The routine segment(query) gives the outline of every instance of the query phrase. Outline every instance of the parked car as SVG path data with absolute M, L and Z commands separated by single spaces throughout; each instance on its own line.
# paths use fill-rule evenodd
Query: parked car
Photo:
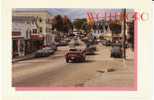
M 102 41 L 99 39 L 96 40 L 98 43 Z
M 122 50 L 120 46 L 113 46 L 111 52 L 111 57 L 120 58 L 122 58 L 123 55 Z
M 106 40 L 102 40 L 99 42 L 103 45 L 106 45 Z
M 120 43 L 112 43 L 112 47 L 117 46 L 122 48 L 122 44 Z
M 69 38 L 65 38 L 64 41 L 69 42 L 70 42 L 70 39 Z
M 54 50 L 52 48 L 48 47 L 45 47 L 35 52 L 35 57 L 46 57 L 54 53 Z
M 116 46 L 123 47 L 123 45 L 122 43 L 112 43 L 112 46 Z M 126 44 L 124 45 L 126 49 L 127 48 L 129 47 L 128 44 Z
M 50 55 L 50 53 L 46 50 L 41 49 L 41 50 L 36 51 L 35 53 L 35 57 L 46 57 Z
M 57 44 L 56 43 L 52 43 L 49 45 L 44 45 L 43 48 L 48 47 L 49 47 L 56 51 L 57 49 Z
M 69 61 L 78 62 L 84 62 L 86 57 L 85 52 L 83 50 L 74 48 L 72 48 L 70 49 L 69 50 L 66 54 L 65 57 L 67 63 L 69 63 Z
M 64 40 L 61 41 L 56 45 L 61 46 L 67 46 L 68 44 L 68 42 Z
M 105 46 L 111 46 L 112 44 L 112 42 L 110 41 L 106 41 Z
M 92 45 L 89 47 L 95 51 L 97 50 L 95 45 Z
M 82 33 L 79 37 L 81 38 L 79 39 L 82 39 L 86 36 L 83 34 Z
M 45 50 L 47 52 L 49 52 L 49 54 L 52 54 L 56 51 L 52 48 L 50 47 L 46 47 L 42 49 Z
M 51 43 L 50 46 L 52 49 L 56 51 L 57 49 L 57 44 L 55 43 Z

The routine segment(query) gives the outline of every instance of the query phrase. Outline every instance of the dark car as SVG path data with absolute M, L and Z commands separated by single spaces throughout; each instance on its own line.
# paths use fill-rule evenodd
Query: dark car
M 96 50 L 97 50 L 95 45 L 90 45 L 86 47 L 85 50 L 86 55 L 94 55 Z
M 95 54 L 95 50 L 93 48 L 89 47 L 85 49 L 86 56 L 87 55 L 94 55 Z
M 56 43 L 52 43 L 49 45 L 44 45 L 43 48 L 49 47 L 50 48 L 54 50 L 55 52 L 57 49 L 57 44 Z
M 111 41 L 106 41 L 105 44 L 105 46 L 111 46 L 112 45 Z
M 81 38 L 79 39 L 82 39 L 86 36 L 83 34 L 82 33 L 79 37 Z
M 69 63 L 69 61 L 78 62 L 84 62 L 86 57 L 85 54 L 85 52 L 84 51 L 79 49 L 74 48 L 72 49 L 68 49 L 70 50 L 66 53 L 65 58 L 67 63 Z
M 57 46 L 56 43 L 52 43 L 50 46 L 52 49 L 56 51 L 57 50 Z
M 106 45 L 106 40 L 102 40 L 100 41 L 102 45 Z
M 44 47 L 41 49 L 36 51 L 35 53 L 35 57 L 46 57 L 52 54 L 54 54 L 55 50 L 50 47 Z
M 122 43 L 112 43 L 112 47 L 117 46 L 117 47 L 121 47 L 122 49 Z
M 120 46 L 113 46 L 111 52 L 111 57 L 118 58 L 122 58 L 123 55 L 122 50 Z
M 97 50 L 95 45 L 92 45 L 89 47 L 95 51 Z
M 68 44 L 68 42 L 64 40 L 60 41 L 57 45 L 58 46 L 67 46 Z
M 63 40 L 67 42 L 67 43 L 70 42 L 70 38 L 66 38 Z
M 128 45 L 128 44 L 123 45 L 122 43 L 112 43 L 112 46 L 116 46 L 123 47 L 124 46 L 126 48 L 130 47 Z
M 44 48 L 42 49 L 50 54 L 52 54 L 56 51 L 52 48 L 50 47 L 46 47 Z
M 50 55 L 50 52 L 49 51 L 44 49 L 41 49 L 35 52 L 35 57 L 46 57 Z

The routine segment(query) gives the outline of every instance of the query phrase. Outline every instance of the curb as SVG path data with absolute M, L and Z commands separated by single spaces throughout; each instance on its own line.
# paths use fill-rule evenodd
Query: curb
M 28 57 L 27 58 L 23 58 L 12 61 L 12 63 L 16 63 L 16 62 L 25 60 L 29 60 L 35 57 L 33 56 L 35 55 Z

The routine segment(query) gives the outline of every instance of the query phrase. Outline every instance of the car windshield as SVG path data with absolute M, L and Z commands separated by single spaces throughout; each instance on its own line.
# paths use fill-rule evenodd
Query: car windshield
M 69 51 L 77 51 L 77 49 L 75 48 L 71 48 L 73 49 L 69 49 Z

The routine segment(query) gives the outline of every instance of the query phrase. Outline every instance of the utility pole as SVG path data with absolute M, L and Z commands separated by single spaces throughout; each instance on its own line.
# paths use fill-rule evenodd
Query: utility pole
M 123 23 L 124 27 L 122 28 L 124 28 L 123 31 L 123 54 L 124 54 L 123 58 L 126 59 L 126 45 L 125 47 L 126 39 L 126 9 L 124 9 L 124 11 L 123 18 L 124 16 L 123 21 L 124 19 Z

